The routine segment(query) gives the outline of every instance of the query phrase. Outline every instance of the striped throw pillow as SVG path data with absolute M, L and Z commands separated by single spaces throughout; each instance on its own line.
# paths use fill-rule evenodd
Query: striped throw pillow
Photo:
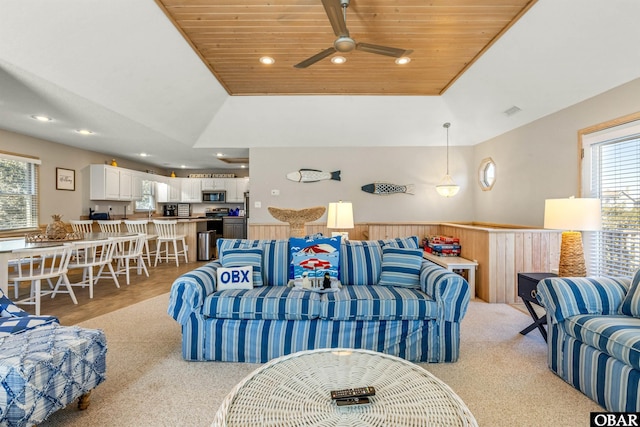
M 412 249 L 388 247 L 384 246 L 382 250 L 382 260 L 381 273 L 379 285 L 390 286 L 398 286 L 412 288 L 420 288 L 420 273 L 423 251 L 419 249 Z
M 619 312 L 622 314 L 638 318 L 640 318 L 640 269 L 635 274 L 631 283 L 630 288 L 625 297 L 620 307 Z
M 226 268 L 229 267 L 236 267 L 253 266 L 253 286 L 256 287 L 263 286 L 262 268 L 263 248 L 236 248 L 234 249 L 227 249 L 222 252 L 221 261 L 222 266 Z

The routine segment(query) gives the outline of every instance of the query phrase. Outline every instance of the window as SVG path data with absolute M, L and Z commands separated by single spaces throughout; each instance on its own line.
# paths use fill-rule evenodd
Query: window
M 587 188 L 583 189 L 583 196 L 600 198 L 602 205 L 602 231 L 591 233 L 585 239 L 585 245 L 588 249 L 589 256 L 589 275 L 630 276 L 640 268 L 640 122 L 636 121 L 587 135 L 583 139 L 584 147 L 583 182 L 588 183 Z
M 142 199 L 135 202 L 135 211 L 155 211 L 156 207 L 155 194 L 154 187 L 154 181 L 144 180 L 142 182 Z
M 6 231 L 22 229 L 35 228 L 39 227 L 38 208 L 38 172 L 40 160 L 0 152 L 0 231 Z
M 481 163 L 479 169 L 479 173 L 478 177 L 480 186 L 483 191 L 487 191 L 491 190 L 495 182 L 495 169 L 496 165 L 492 158 L 485 158 Z

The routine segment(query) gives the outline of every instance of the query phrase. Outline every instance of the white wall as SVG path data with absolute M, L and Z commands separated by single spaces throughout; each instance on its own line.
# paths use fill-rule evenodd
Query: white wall
M 482 192 L 477 185 L 473 186 L 475 221 L 534 226 L 539 227 L 543 225 L 544 199 L 578 196 L 578 178 L 579 168 L 577 132 L 582 129 L 620 117 L 640 111 L 640 78 L 604 93 L 475 146 L 473 163 L 470 170 L 474 174 L 483 158 L 492 157 L 496 164 L 496 183 L 491 191 Z
M 42 162 L 40 169 L 40 205 L 39 220 L 40 224 L 47 224 L 51 222 L 51 214 L 61 214 L 64 222 L 81 216 L 89 214 L 89 207 L 93 207 L 97 204 L 100 211 L 106 211 L 108 204 L 113 206 L 113 214 L 120 215 L 124 213 L 123 206 L 130 203 L 126 202 L 90 202 L 89 197 L 89 164 L 101 164 L 111 161 L 111 157 L 104 154 L 79 149 L 28 136 L 6 131 L 0 129 L 0 151 L 32 156 L 40 158 Z M 75 191 L 56 190 L 56 167 L 76 170 Z M 167 173 L 155 167 L 116 158 L 119 166 L 142 171 L 153 169 L 158 173 Z M 91 140 L 87 137 L 87 146 L 91 145 Z
M 355 222 L 452 221 L 469 221 L 473 219 L 473 192 L 468 170 L 473 167 L 473 147 L 450 147 L 450 172 L 456 182 L 463 188 L 455 198 L 447 199 L 436 194 L 435 186 L 446 173 L 446 147 L 341 148 L 327 147 L 306 148 L 251 148 L 250 153 L 251 202 L 250 223 L 279 223 L 268 213 L 267 206 L 296 209 L 318 206 L 327 206 L 329 202 L 341 200 L 353 202 Z M 341 170 L 341 181 L 323 181 L 311 183 L 300 183 L 287 180 L 286 174 L 302 168 L 315 169 L 328 172 Z M 361 190 L 362 186 L 378 181 L 404 185 L 415 184 L 415 195 L 399 194 L 380 196 L 366 193 Z M 271 190 L 279 190 L 280 196 L 271 196 Z M 255 202 L 260 202 L 263 208 L 254 208 Z

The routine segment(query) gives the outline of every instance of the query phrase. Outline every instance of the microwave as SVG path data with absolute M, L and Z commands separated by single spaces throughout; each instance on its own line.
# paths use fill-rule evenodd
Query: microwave
M 226 199 L 226 191 L 207 191 L 202 193 L 202 198 L 203 202 L 225 203 Z

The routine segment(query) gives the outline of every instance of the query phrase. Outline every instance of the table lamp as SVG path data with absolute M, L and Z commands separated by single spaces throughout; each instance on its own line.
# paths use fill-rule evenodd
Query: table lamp
M 354 228 L 353 214 L 352 203 L 339 201 L 340 202 L 335 202 L 329 203 L 327 218 L 327 229 L 350 229 Z M 347 239 L 348 239 L 348 231 L 342 231 L 340 232 L 332 232 L 332 237 L 340 235 Z
M 581 231 L 596 231 L 601 229 L 601 203 L 599 198 L 572 198 L 562 199 L 545 199 L 544 228 L 563 230 L 562 235 L 561 249 L 558 276 L 563 277 L 586 277 L 586 270 Z

